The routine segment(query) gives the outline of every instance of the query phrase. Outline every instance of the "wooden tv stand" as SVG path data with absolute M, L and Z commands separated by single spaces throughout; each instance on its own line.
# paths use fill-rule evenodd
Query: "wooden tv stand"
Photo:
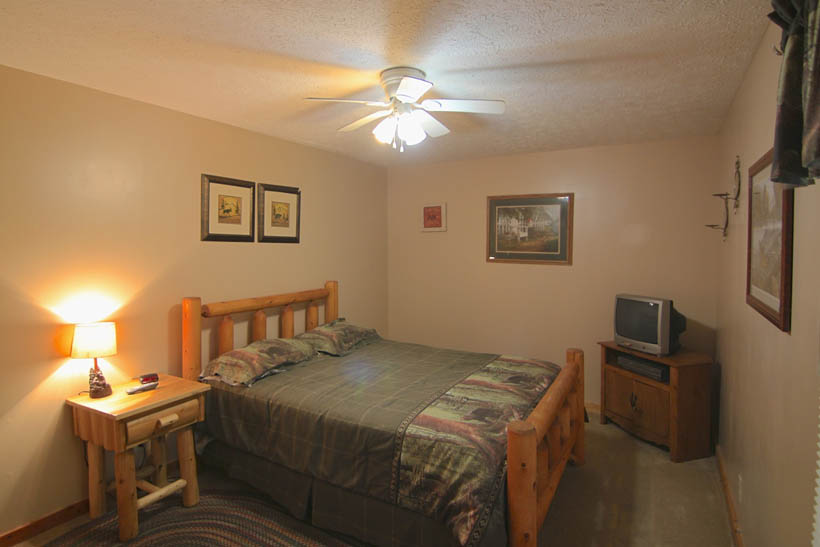
M 660 357 L 619 346 L 612 341 L 600 342 L 601 348 L 601 423 L 605 425 L 609 419 L 628 431 L 646 440 L 669 448 L 671 461 L 680 462 L 706 457 L 712 455 L 711 434 L 711 412 L 712 360 L 708 355 L 683 349 L 672 355 Z M 668 368 L 668 383 L 652 379 L 627 370 L 617 365 L 618 354 L 631 356 L 650 361 Z

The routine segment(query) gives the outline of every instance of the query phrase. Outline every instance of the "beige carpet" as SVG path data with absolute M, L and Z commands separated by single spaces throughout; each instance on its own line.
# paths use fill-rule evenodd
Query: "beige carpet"
M 540 547 L 730 547 L 732 543 L 727 511 L 714 457 L 682 463 L 671 463 L 667 451 L 633 437 L 614 424 L 600 425 L 597 415 L 592 414 L 586 429 L 587 463 L 581 467 L 567 467 L 539 537 Z

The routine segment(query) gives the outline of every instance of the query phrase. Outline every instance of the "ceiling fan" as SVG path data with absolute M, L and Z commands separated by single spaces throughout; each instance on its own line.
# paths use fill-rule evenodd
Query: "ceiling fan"
M 442 136 L 450 132 L 448 128 L 432 116 L 428 112 L 457 112 L 491 114 L 502 114 L 505 110 L 505 102 L 501 100 L 473 99 L 428 99 L 418 102 L 421 97 L 434 86 L 423 78 L 427 77 L 423 71 L 410 67 L 394 67 L 381 71 L 380 82 L 386 93 L 387 101 L 374 101 L 330 98 L 308 97 L 306 100 L 325 101 L 358 104 L 383 108 L 338 129 L 342 132 L 353 131 L 377 120 L 384 118 L 372 131 L 376 139 L 382 143 L 389 144 L 403 152 L 405 145 L 410 146 L 420 143 L 428 136 L 433 137 Z

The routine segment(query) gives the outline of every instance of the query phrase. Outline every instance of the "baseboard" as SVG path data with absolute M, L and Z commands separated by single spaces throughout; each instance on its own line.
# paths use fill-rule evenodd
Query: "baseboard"
M 716 448 L 716 457 L 720 479 L 726 502 L 729 515 L 730 525 L 735 547 L 744 547 L 742 535 L 733 497 L 727 478 L 721 449 L 719 445 Z
M 89 500 L 86 498 L 38 519 L 8 531 L 0 534 L 0 547 L 10 547 L 24 541 L 43 533 L 50 529 L 70 521 L 89 512 Z M 167 464 L 167 468 L 168 472 L 178 472 L 179 463 L 177 459 Z
M 601 407 L 599 403 L 588 402 L 585 402 L 584 406 L 589 412 L 593 412 L 600 415 Z
M 89 504 L 88 499 L 84 499 L 54 512 L 41 518 L 23 525 L 4 533 L 0 534 L 0 547 L 9 547 L 38 535 L 50 529 L 88 513 L 89 509 Z

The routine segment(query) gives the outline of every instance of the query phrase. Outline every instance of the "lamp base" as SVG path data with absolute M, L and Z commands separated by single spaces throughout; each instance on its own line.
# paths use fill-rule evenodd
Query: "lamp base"
M 103 373 L 98 369 L 91 368 L 89 372 L 89 396 L 92 398 L 102 398 L 112 394 L 112 388 L 105 380 Z

